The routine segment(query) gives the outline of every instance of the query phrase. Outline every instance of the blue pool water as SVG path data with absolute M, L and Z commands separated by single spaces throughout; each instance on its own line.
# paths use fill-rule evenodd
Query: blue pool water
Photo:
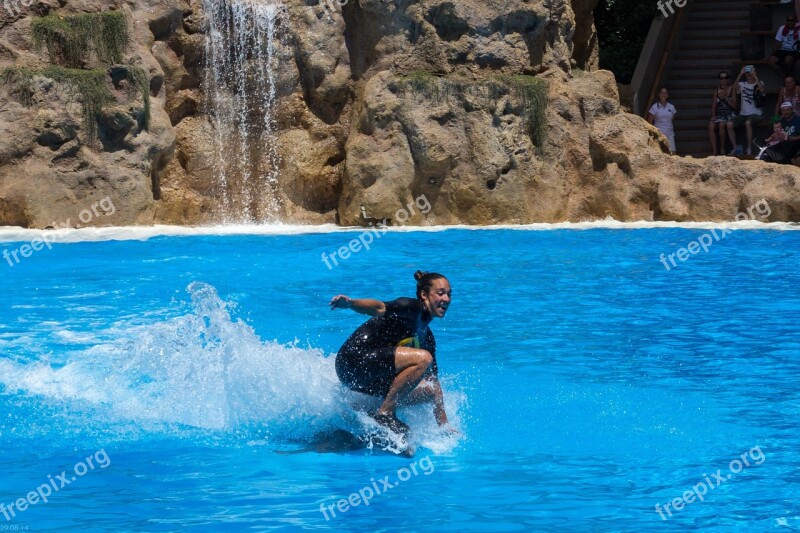
M 160 236 L 137 240 L 83 240 L 88 232 L 66 232 L 65 242 L 43 247 L 12 265 L 0 262 L 0 503 L 16 511 L 9 521 L 0 511 L 0 531 L 239 531 L 243 530 L 456 531 L 661 531 L 678 530 L 759 531 L 800 528 L 798 356 L 800 352 L 800 232 L 774 229 L 737 231 L 667 271 L 659 259 L 711 231 L 705 228 L 392 231 L 329 270 L 320 258 L 359 236 L 359 231 L 296 234 Z M 317 433 L 338 428 L 359 432 L 366 423 L 351 407 L 356 398 L 339 387 L 331 356 L 363 318 L 349 311 L 330 311 L 326 304 L 334 294 L 385 299 L 413 295 L 414 269 L 442 271 L 452 282 L 453 302 L 446 320 L 433 322 L 448 413 L 461 435 L 442 434 L 427 407 L 405 408 L 399 415 L 413 426 L 417 453 L 412 459 L 372 449 L 345 453 L 289 453 L 309 446 Z M 1 249 L 18 251 L 24 243 L 6 235 Z M 353 506 L 336 503 L 358 493 Z

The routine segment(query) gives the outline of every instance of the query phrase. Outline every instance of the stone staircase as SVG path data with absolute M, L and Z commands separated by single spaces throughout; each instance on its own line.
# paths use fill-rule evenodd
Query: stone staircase
M 678 43 L 670 66 L 665 75 L 663 85 L 670 91 L 670 100 L 678 111 L 674 123 L 677 154 L 701 157 L 709 155 L 711 150 L 708 135 L 708 122 L 710 117 L 713 91 L 718 83 L 717 77 L 720 71 L 726 71 L 735 79 L 741 64 L 740 57 L 741 34 L 750 29 L 750 5 L 753 0 L 692 0 L 685 6 L 687 19 L 682 32 L 678 37 Z M 769 68 L 758 65 L 759 70 Z
M 772 39 L 785 14 L 793 10 L 793 4 L 780 4 L 776 1 L 756 2 L 749 0 L 691 0 L 685 7 L 686 22 L 673 50 L 672 60 L 665 74 L 663 85 L 669 89 L 670 100 L 678 111 L 675 121 L 675 142 L 679 154 L 703 157 L 710 155 L 711 147 L 708 138 L 708 122 L 711 115 L 711 100 L 719 72 L 726 71 L 734 80 L 744 64 L 754 64 L 761 79 L 765 81 L 768 93 L 766 115 L 771 117 L 777 93 L 783 83 L 782 75 L 767 66 L 764 59 L 771 48 Z M 758 9 L 768 9 L 774 12 L 772 28 L 757 32 L 751 31 L 751 10 L 754 6 Z M 761 34 L 764 52 L 756 55 L 761 59 L 742 59 L 746 36 L 751 36 Z M 737 139 L 743 140 L 744 131 L 737 131 Z

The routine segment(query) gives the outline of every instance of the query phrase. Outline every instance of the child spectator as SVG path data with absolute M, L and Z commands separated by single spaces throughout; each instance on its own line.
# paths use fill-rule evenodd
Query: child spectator
M 773 146 L 779 143 L 788 139 L 788 136 L 784 130 L 782 129 L 780 121 L 776 121 L 773 126 L 773 132 L 771 136 L 764 139 L 768 146 Z

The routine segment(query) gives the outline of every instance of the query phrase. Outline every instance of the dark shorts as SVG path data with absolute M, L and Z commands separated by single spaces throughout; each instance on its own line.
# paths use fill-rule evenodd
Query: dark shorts
M 761 121 L 764 116 L 760 114 L 756 115 L 745 115 L 737 114 L 732 120 L 734 127 L 740 127 L 744 125 L 748 120 L 752 124 Z
M 790 56 L 796 60 L 798 56 L 798 52 L 794 51 L 784 50 L 777 50 L 773 55 L 779 59 L 777 60 L 783 61 L 786 57 Z
M 395 347 L 389 346 L 366 351 L 361 351 L 354 349 L 343 349 L 338 353 L 335 363 L 336 372 L 341 382 L 348 386 L 352 390 L 366 394 L 383 397 L 387 394 L 397 374 L 395 366 Z

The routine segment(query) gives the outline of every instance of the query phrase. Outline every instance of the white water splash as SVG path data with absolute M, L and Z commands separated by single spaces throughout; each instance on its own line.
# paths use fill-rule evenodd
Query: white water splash
M 83 429 L 126 439 L 142 433 L 169 436 L 212 434 L 218 440 L 258 440 L 266 445 L 308 441 L 316 432 L 338 427 L 362 436 L 373 430 L 374 423 L 360 412 L 375 406 L 377 400 L 344 389 L 336 376 L 333 357 L 326 357 L 321 350 L 261 340 L 249 325 L 230 316 L 230 304 L 221 300 L 213 286 L 196 281 L 188 286 L 193 311 L 182 316 L 145 325 L 121 325 L 106 331 L 96 332 L 96 338 L 119 339 L 68 354 L 64 364 L 54 364 L 46 356 L 30 363 L 0 358 L 0 393 L 15 395 L 21 414 L 12 427 L 0 425 L 0 437 L 5 433 L 30 434 L 28 423 L 55 435 L 80 433 Z M 455 448 L 456 440 L 444 436 L 433 421 L 430 406 L 416 406 L 402 411 L 415 433 L 415 443 L 438 452 Z M 457 404 L 464 401 L 463 395 L 448 393 L 448 410 L 457 422 Z M 64 412 L 65 418 L 53 419 L 53 410 Z
M 202 0 L 208 23 L 205 47 L 205 66 L 204 93 L 207 99 L 206 106 L 213 126 L 215 141 L 217 187 L 223 210 L 223 222 L 250 222 L 260 220 L 274 220 L 278 208 L 276 192 L 279 163 L 274 111 L 276 96 L 276 44 L 278 24 L 285 14 L 285 8 L 279 4 L 259 2 L 252 0 Z

